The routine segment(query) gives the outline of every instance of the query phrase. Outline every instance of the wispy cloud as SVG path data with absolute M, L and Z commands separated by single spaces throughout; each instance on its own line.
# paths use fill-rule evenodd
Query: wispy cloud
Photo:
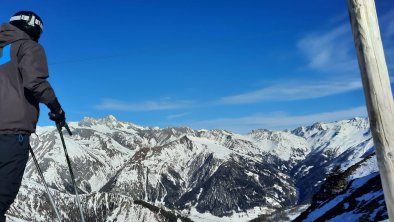
M 116 100 L 107 99 L 102 101 L 103 102 L 95 107 L 98 109 L 116 111 L 148 111 L 165 110 L 169 110 L 187 108 L 192 106 L 193 102 L 191 101 L 171 101 L 170 102 L 168 98 L 165 98 L 165 99 L 157 101 L 147 101 L 140 103 L 130 103 L 122 101 Z
M 382 33 L 382 37 L 385 48 L 386 59 L 388 67 L 390 72 L 394 72 L 394 22 L 394 10 L 391 10 L 382 16 L 380 20 L 381 27 Z M 394 73 L 390 74 L 394 75 Z
M 254 129 L 259 129 L 263 128 L 270 129 L 291 129 L 296 127 L 305 125 L 309 125 L 316 122 L 327 122 L 351 118 L 356 117 L 362 117 L 367 116 L 367 112 L 365 107 L 358 107 L 349 109 L 330 112 L 326 112 L 306 115 L 288 115 L 283 113 L 269 114 L 258 114 L 236 118 L 225 118 L 202 121 L 189 124 L 195 128 L 221 129 L 225 129 L 233 131 L 239 133 L 245 133 L 249 132 Z
M 346 23 L 324 32 L 315 32 L 307 34 L 302 38 L 299 41 L 297 45 L 299 50 L 308 58 L 308 66 L 313 69 L 328 72 L 342 72 L 357 71 L 357 60 L 353 42 L 350 24 Z
M 327 31 L 317 31 L 308 33 L 305 35 L 298 41 L 297 46 L 301 53 L 305 55 L 308 61 L 308 67 L 317 70 L 330 73 L 351 74 L 350 72 L 358 72 L 358 65 L 351 28 L 349 21 L 346 19 L 341 24 Z M 380 27 L 385 45 L 388 65 L 390 69 L 394 69 L 394 52 L 393 54 L 394 46 L 394 10 L 392 10 L 380 16 Z M 335 23 L 338 21 L 342 21 L 343 15 L 341 15 L 332 19 Z
M 220 99 L 220 103 L 225 104 L 243 104 L 256 103 L 264 101 L 282 101 L 301 100 L 317 98 L 338 94 L 363 88 L 362 87 L 361 79 L 353 80 L 342 80 L 323 82 L 289 82 L 278 84 L 273 85 L 265 88 L 254 91 L 236 95 L 224 97 Z
M 181 113 L 177 114 L 169 115 L 165 118 L 168 120 L 172 120 L 176 119 L 189 115 L 189 113 L 185 112 L 187 113 Z
M 328 73 L 334 76 L 346 76 L 335 81 L 314 82 L 310 81 L 298 82 L 291 82 L 287 81 L 283 83 L 277 83 L 267 87 L 248 92 L 243 93 L 236 95 L 227 96 L 220 99 L 219 103 L 224 104 L 246 104 L 257 103 L 265 101 L 280 101 L 301 100 L 318 98 L 348 92 L 362 88 L 361 80 L 354 77 L 358 70 L 357 58 L 354 47 L 350 24 L 343 22 L 343 14 L 334 19 L 332 23 L 340 21 L 343 23 L 327 31 L 317 32 L 310 32 L 306 34 L 298 41 L 297 46 L 301 53 L 306 56 L 308 63 L 308 67 L 312 69 Z

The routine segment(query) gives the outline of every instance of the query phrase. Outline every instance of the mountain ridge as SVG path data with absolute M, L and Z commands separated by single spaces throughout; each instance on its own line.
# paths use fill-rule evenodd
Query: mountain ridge
M 292 130 L 272 131 L 265 129 L 258 129 L 243 135 L 224 130 L 196 130 L 186 127 L 173 127 L 161 129 L 157 127 L 144 127 L 121 121 L 110 115 L 101 119 L 85 118 L 79 122 L 73 122 L 69 124 L 75 136 L 65 136 L 79 187 L 83 196 L 94 193 L 120 195 L 146 202 L 195 219 L 206 217 L 233 219 L 237 217 L 242 221 L 253 218 L 247 215 L 255 209 L 267 209 L 259 213 L 270 212 L 311 202 L 313 196 L 324 182 L 327 175 L 337 166 L 346 169 L 364 158 L 363 155 L 374 149 L 366 118 L 355 118 L 329 123 L 316 123 L 309 126 L 299 127 Z M 58 135 L 54 127 L 38 127 L 39 138 L 32 138 L 32 144 L 50 187 L 64 196 L 73 194 Z M 41 183 L 31 161 L 29 161 L 23 183 Z M 18 196 L 17 201 L 9 212 L 15 217 L 21 216 L 18 206 L 27 198 Z M 45 199 L 34 200 L 31 204 L 45 206 L 47 217 L 51 217 L 50 208 Z M 22 192 L 43 193 L 38 187 L 26 186 Z M 74 209 L 65 208 L 62 212 L 75 214 Z M 99 207 L 86 203 L 87 210 Z M 111 221 L 117 217 L 101 217 L 107 221 Z M 122 213 L 117 218 L 127 218 Z M 145 212 L 141 209 L 134 208 L 138 212 Z M 108 215 L 114 212 L 107 209 Z M 141 220 L 133 218 L 136 222 Z M 25 206 L 32 211 L 31 207 Z

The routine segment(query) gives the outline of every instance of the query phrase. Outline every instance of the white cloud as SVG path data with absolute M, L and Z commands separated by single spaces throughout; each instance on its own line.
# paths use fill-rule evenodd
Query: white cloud
M 282 114 L 256 114 L 254 115 L 236 118 L 225 118 L 210 120 L 201 121 L 189 124 L 195 128 L 222 129 L 224 129 L 239 133 L 245 133 L 249 132 L 254 129 L 259 129 L 263 128 L 268 129 L 291 129 L 299 126 L 303 126 L 312 124 L 316 122 L 327 122 L 340 120 L 347 119 L 355 117 L 363 117 L 367 116 L 367 112 L 365 107 L 357 107 L 354 108 L 343 110 L 304 115 L 289 115 L 281 113 Z
M 177 114 L 169 115 L 165 118 L 168 120 L 172 120 L 176 119 L 189 115 L 189 113 L 181 113 Z
M 297 45 L 299 49 L 308 59 L 308 66 L 313 69 L 328 72 L 347 72 L 351 71 L 354 72 L 358 70 L 357 61 L 350 25 L 349 23 L 345 23 L 331 30 L 324 32 L 319 32 L 309 33 L 299 40 Z
M 276 84 L 262 89 L 237 95 L 230 96 L 224 97 L 220 99 L 220 103 L 225 104 L 241 104 L 256 103 L 264 101 L 280 101 L 301 100 L 317 98 L 338 94 L 360 89 L 362 88 L 361 78 L 359 79 L 348 80 L 338 79 L 337 81 L 319 82 L 296 82 Z
M 101 104 L 97 105 L 96 108 L 104 110 L 121 111 L 147 111 L 164 110 L 168 110 L 186 108 L 190 107 L 193 103 L 190 101 L 170 101 L 167 99 L 162 100 L 158 101 L 147 101 L 140 103 L 129 103 L 122 101 L 114 100 L 110 100 L 106 99 L 108 100 L 103 100 Z

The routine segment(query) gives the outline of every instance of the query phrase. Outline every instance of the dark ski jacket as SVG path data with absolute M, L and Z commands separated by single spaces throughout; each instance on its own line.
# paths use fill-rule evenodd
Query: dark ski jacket
M 42 46 L 33 40 L 25 32 L 10 24 L 3 24 L 0 29 L 0 123 L 0 134 L 30 134 L 35 132 L 37 122 L 39 115 L 39 103 L 49 104 L 57 98 L 51 86 L 46 79 L 48 78 L 48 67 L 45 52 Z

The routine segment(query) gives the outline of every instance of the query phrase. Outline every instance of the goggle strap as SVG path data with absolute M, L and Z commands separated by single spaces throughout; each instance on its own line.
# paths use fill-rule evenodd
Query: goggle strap
M 27 21 L 30 23 L 27 23 L 31 26 L 37 25 L 40 26 L 40 27 L 43 31 L 44 29 L 43 25 L 40 20 L 36 19 L 34 15 L 30 18 L 30 16 L 22 15 L 17 15 L 19 16 L 15 16 L 11 17 L 10 21 Z

